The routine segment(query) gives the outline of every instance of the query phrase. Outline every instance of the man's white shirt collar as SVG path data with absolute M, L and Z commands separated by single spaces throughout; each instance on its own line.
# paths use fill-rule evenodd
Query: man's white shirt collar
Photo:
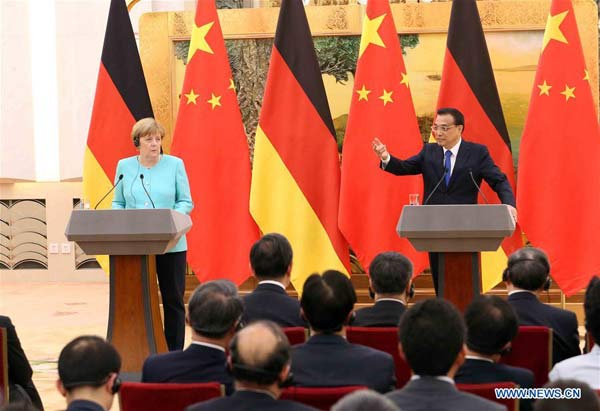
M 375 303 L 382 301 L 391 301 L 398 302 L 404 305 L 407 303 L 399 299 L 393 298 L 380 298 L 376 300 Z
M 280 282 L 273 280 L 261 280 L 263 281 L 259 281 L 258 285 L 265 284 L 271 284 L 280 286 L 283 290 L 285 290 L 285 286 Z
M 449 383 L 453 385 L 455 385 L 455 383 L 453 379 L 447 376 L 434 376 L 435 379 Z M 419 375 L 412 375 L 410 379 L 411 381 L 413 380 L 417 380 L 423 378 Z
M 465 358 L 468 359 L 486 361 L 492 363 L 494 363 L 494 361 L 488 358 L 483 357 L 474 355 L 466 355 Z
M 530 291 L 528 290 L 518 289 L 516 290 L 510 291 L 508 294 L 508 296 L 519 293 L 529 293 L 535 295 L 536 295 L 535 292 Z
M 225 348 L 221 346 L 218 345 L 205 342 L 196 341 L 192 341 L 191 344 L 193 344 L 207 347 L 219 350 L 225 352 Z
M 444 156 L 447 151 L 448 151 L 452 152 L 453 156 L 453 158 L 456 158 L 457 155 L 462 141 L 462 138 L 459 138 L 458 142 L 450 149 L 443 148 L 444 152 Z

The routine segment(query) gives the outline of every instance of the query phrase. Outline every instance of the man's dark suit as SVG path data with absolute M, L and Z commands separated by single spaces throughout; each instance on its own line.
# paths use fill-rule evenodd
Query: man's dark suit
M 462 139 L 448 186 L 442 182 L 427 204 L 476 204 L 478 191 L 471 179 L 469 172 L 471 171 L 476 183 L 480 186 L 483 178 L 497 194 L 501 202 L 514 207 L 516 203 L 512 189 L 506 175 L 496 166 L 491 157 L 486 146 L 466 141 Z M 424 201 L 442 177 L 444 170 L 444 149 L 436 143 L 427 143 L 418 154 L 405 160 L 401 160 L 391 156 L 390 160 L 384 170 L 396 175 L 409 175 L 422 174 L 424 185 Z
M 258 320 L 269 320 L 274 322 L 283 327 L 307 326 L 300 316 L 300 304 L 298 300 L 289 296 L 282 287 L 274 284 L 264 283 L 258 285 L 254 291 L 243 298 L 244 306 L 244 322 L 247 323 Z
M 457 410 L 464 411 L 498 411 L 507 409 L 502 405 L 471 394 L 458 391 L 454 385 L 448 382 L 442 381 L 432 377 L 423 377 L 408 382 L 403 388 L 392 392 L 386 395 L 392 401 L 403 411 L 453 411 Z
M 355 317 L 351 324 L 352 326 L 371 327 L 397 327 L 401 316 L 406 311 L 406 306 L 400 301 L 385 300 L 381 301 L 377 301 L 372 307 L 366 307 L 356 311 Z
M 336 335 L 315 335 L 304 344 L 297 345 L 292 347 L 292 359 L 291 368 L 293 375 L 293 384 L 300 386 L 324 387 L 329 386 L 364 385 L 374 390 L 384 393 L 394 389 L 396 384 L 393 358 L 389 354 L 361 345 L 349 343 L 344 337 Z
M 195 344 L 191 344 L 188 348 L 182 351 L 173 351 L 148 357 L 143 364 L 142 377 L 142 382 L 169 382 L 173 383 L 218 382 L 225 385 L 227 394 L 231 394 L 233 390 L 233 377 L 227 372 L 226 363 L 226 356 L 225 352 L 214 348 Z
M 105 411 L 103 407 L 99 404 L 91 401 L 85 400 L 73 400 L 68 406 L 67 411 Z
M 258 410 L 265 411 L 316 411 L 316 409 L 296 402 L 284 400 L 276 400 L 268 394 L 260 392 L 242 390 L 235 392 L 231 397 L 220 398 L 209 400 L 187 407 L 185 411 L 229 411 L 233 410 L 242 411 L 254 411 Z
M 0 327 L 6 329 L 7 339 L 8 380 L 10 389 L 9 398 L 14 399 L 18 399 L 21 391 L 16 386 L 20 386 L 30 398 L 34 406 L 43 411 L 42 402 L 38 392 L 32 380 L 33 371 L 31 367 L 24 351 L 21 346 L 16 330 L 9 317 L 4 316 L 0 316 Z
M 581 354 L 579 343 L 578 325 L 576 315 L 572 312 L 542 303 L 533 293 L 527 292 L 519 292 L 509 295 L 508 300 L 509 304 L 514 308 L 518 316 L 520 325 L 524 325 L 545 326 L 553 329 L 553 365 L 568 358 Z
M 486 146 L 466 141 L 462 138 L 448 186 L 443 180 L 427 203 L 433 205 L 458 204 L 477 204 L 478 191 L 471 178 L 471 173 L 478 186 L 481 186 L 482 178 L 496 192 L 501 202 L 515 207 L 516 203 L 512 189 L 506 176 L 495 164 Z M 422 174 L 424 185 L 423 201 L 427 200 L 429 196 L 444 174 L 444 149 L 436 143 L 426 143 L 418 154 L 405 160 L 401 160 L 392 156 L 384 170 L 396 175 L 411 175 Z M 437 253 L 429 253 L 430 265 L 435 288 L 437 293 L 438 273 L 438 258 Z
M 468 358 L 458 371 L 454 379 L 457 384 L 477 384 L 508 381 L 518 384 L 520 388 L 533 388 L 534 384 L 534 374 L 529 370 L 524 368 L 509 366 L 505 364 L 493 363 L 489 361 Z M 532 401 L 522 399 L 520 402 L 520 411 L 528 411 L 532 410 Z

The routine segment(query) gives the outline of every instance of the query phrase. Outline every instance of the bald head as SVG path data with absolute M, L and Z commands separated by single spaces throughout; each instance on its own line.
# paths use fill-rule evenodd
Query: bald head
M 259 321 L 251 324 L 237 333 L 231 343 L 231 361 L 235 380 L 249 382 L 264 385 L 270 385 L 277 381 L 281 373 L 290 360 L 290 346 L 287 338 L 279 326 L 269 321 Z

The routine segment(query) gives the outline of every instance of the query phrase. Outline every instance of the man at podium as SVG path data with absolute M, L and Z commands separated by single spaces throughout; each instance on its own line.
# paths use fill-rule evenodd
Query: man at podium
M 183 214 L 189 214 L 193 207 L 188 179 L 183 161 L 179 158 L 161 153 L 161 142 L 166 130 L 154 118 L 145 118 L 138 121 L 132 128 L 131 137 L 139 155 L 120 160 L 117 166 L 114 197 L 112 205 L 112 209 L 132 209 L 155 208 L 172 209 Z M 156 270 L 163 303 L 165 337 L 170 351 L 183 349 L 185 330 L 185 310 L 184 303 L 186 258 L 187 242 L 184 234 L 174 246 L 162 255 L 156 255 Z
M 476 204 L 481 182 L 485 180 L 497 194 L 501 202 L 509 206 L 514 219 L 517 217 L 515 197 L 507 177 L 495 164 L 486 146 L 461 139 L 465 124 L 464 115 L 455 108 L 440 108 L 431 128 L 436 143 L 425 143 L 419 153 L 403 161 L 389 154 L 386 147 L 377 137 L 372 140 L 372 147 L 379 159 L 381 169 L 396 175 L 411 175 L 422 174 L 424 183 L 423 204 L 443 205 L 448 204 Z M 436 253 L 430 253 L 429 258 L 434 286 L 438 294 L 438 262 Z

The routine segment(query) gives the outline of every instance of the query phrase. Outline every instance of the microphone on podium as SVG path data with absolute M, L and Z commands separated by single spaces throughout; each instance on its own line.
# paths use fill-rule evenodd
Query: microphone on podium
M 446 175 L 449 171 L 444 166 L 442 175 L 441 177 L 432 190 L 429 195 L 425 200 L 423 204 L 423 205 L 427 205 L 428 202 L 432 196 L 438 188 L 444 179 Z
M 153 208 L 156 209 L 155 205 L 146 188 L 144 184 L 144 175 L 142 174 L 140 174 L 140 178 L 142 185 L 143 189 L 151 203 Z
M 98 209 L 97 208 L 102 202 L 117 186 L 123 179 L 123 174 L 120 174 L 117 181 L 105 195 L 100 199 L 96 205 L 95 204 L 94 210 Z
M 480 194 L 481 194 L 486 204 L 489 204 L 489 202 L 486 197 L 482 190 L 481 190 L 479 186 L 475 180 L 471 168 L 469 168 L 469 174 L 472 181 L 475 186 Z

